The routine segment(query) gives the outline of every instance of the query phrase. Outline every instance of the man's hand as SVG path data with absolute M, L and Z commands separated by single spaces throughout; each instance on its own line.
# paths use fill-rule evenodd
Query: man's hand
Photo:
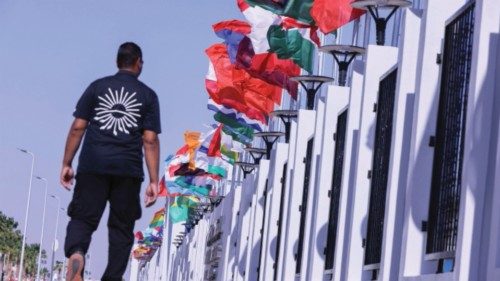
M 60 177 L 60 182 L 64 188 L 65 188 L 69 191 L 70 190 L 72 185 L 73 185 L 74 173 L 74 172 L 71 166 L 63 166 Z
M 79 118 L 75 118 L 72 124 L 67 137 L 64 155 L 62 163 L 62 168 L 60 178 L 60 182 L 64 188 L 65 188 L 69 191 L 73 183 L 74 176 L 74 172 L 71 166 L 74 157 L 79 147 L 89 121 Z
M 155 182 L 151 182 L 148 186 L 145 193 L 145 203 L 146 207 L 150 207 L 151 206 L 156 202 L 158 194 L 158 184 Z

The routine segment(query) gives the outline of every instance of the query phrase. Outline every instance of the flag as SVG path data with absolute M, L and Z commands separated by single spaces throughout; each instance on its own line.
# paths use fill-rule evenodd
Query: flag
M 166 209 L 162 208 L 155 213 L 152 220 L 149 225 L 150 228 L 160 227 L 160 226 L 162 227 L 164 222 L 165 210 Z
M 196 168 L 194 160 L 195 158 L 195 150 L 199 147 L 200 143 L 199 139 L 200 139 L 201 132 L 185 131 L 184 136 L 185 142 L 188 148 L 189 160 L 189 168 L 190 170 L 194 170 Z
M 358 9 L 352 9 L 351 4 L 352 0 L 314 0 L 314 2 L 310 12 L 312 17 L 320 29 L 324 34 L 329 33 L 354 20 L 362 16 L 366 11 Z
M 259 79 L 251 77 L 245 70 L 237 69 L 230 61 L 225 44 L 215 44 L 206 50 L 212 64 L 216 79 L 217 91 L 213 93 L 214 87 L 206 87 L 210 95 L 214 101 L 220 104 L 234 108 L 252 118 L 257 119 L 254 111 L 259 112 L 266 117 L 274 108 L 274 101 L 281 99 L 281 92 L 280 88 Z
M 175 183 L 180 187 L 184 189 L 188 189 L 190 191 L 189 194 L 190 195 L 204 196 L 208 196 L 209 192 L 210 192 L 211 188 L 207 186 L 199 186 L 192 184 L 188 182 L 188 178 L 186 178 L 190 176 L 180 176 L 175 179 Z
M 256 54 L 267 53 L 270 47 L 267 38 L 267 34 L 268 30 L 271 25 L 278 25 L 282 19 L 279 16 L 273 13 L 258 6 L 252 7 L 247 4 L 244 0 L 238 0 L 238 5 L 242 13 L 246 19 L 251 25 L 251 32 L 247 36 L 251 40 L 253 48 Z
M 267 36 L 269 41 L 270 51 L 277 54 L 278 58 L 285 59 L 291 59 L 302 68 L 312 74 L 313 62 L 313 57 L 315 49 L 315 43 L 311 36 L 309 28 L 288 28 L 291 26 L 282 26 L 274 25 L 269 28 Z
M 209 174 L 213 174 L 222 177 L 227 177 L 227 164 L 221 159 L 220 148 L 221 144 L 219 136 L 222 126 L 218 126 L 218 127 L 212 130 L 205 135 L 201 141 L 201 145 L 197 152 L 196 156 L 196 160 L 197 166 L 204 170 Z
M 300 75 L 300 68 L 292 59 L 282 59 L 278 58 L 277 54 L 268 52 L 262 53 L 255 53 L 251 40 L 246 36 L 240 43 L 236 59 L 236 63 L 237 67 L 244 69 L 251 75 L 254 77 L 259 78 L 269 83 L 285 89 L 295 99 L 297 98 L 298 88 L 298 83 L 289 79 Z M 267 32 L 264 36 L 267 43 Z
M 310 25 L 314 25 L 314 21 L 311 16 L 310 11 L 313 4 L 313 0 L 246 0 L 247 3 L 251 6 L 258 6 L 270 11 L 275 14 L 290 17 Z M 238 0 L 241 1 L 245 1 L 245 0 Z
M 251 144 L 251 143 L 253 140 L 253 135 L 250 137 L 231 127 L 226 125 L 226 126 L 223 127 L 223 132 L 226 134 L 231 136 L 234 141 L 247 145 Z
M 138 241 L 142 241 L 144 239 L 144 235 L 143 235 L 142 231 L 137 231 L 139 232 L 136 232 L 134 236 L 135 236 L 135 237 Z
M 221 153 L 220 149 L 221 145 L 221 135 L 222 125 L 219 125 L 215 131 L 209 144 L 207 155 L 210 157 L 221 157 Z
M 231 117 L 239 122 L 251 127 L 255 130 L 260 131 L 262 131 L 267 127 L 265 123 L 250 118 L 243 113 L 240 112 L 232 108 L 227 107 L 223 105 L 218 104 L 213 101 L 214 100 L 210 98 L 208 99 L 207 108 L 210 110 L 215 112 L 216 113 L 220 112 L 220 113 Z
M 238 160 L 239 154 L 239 153 L 243 152 L 243 147 L 237 145 L 237 143 L 233 142 L 232 137 L 224 132 L 223 130 L 221 133 L 221 149 L 222 159 L 227 162 L 231 164 L 233 164 Z
M 238 121 L 231 117 L 223 114 L 219 112 L 214 115 L 214 119 L 219 122 L 225 125 L 224 127 L 230 127 L 232 131 L 235 131 L 249 139 L 253 139 L 254 130 L 250 127 L 238 122 Z
M 158 197 L 173 197 L 178 196 L 181 194 L 179 193 L 170 193 L 168 187 L 167 189 L 167 184 L 165 178 L 165 176 L 163 176 L 159 183 L 159 188 Z
M 283 21 L 282 17 L 275 14 L 260 7 L 251 7 L 243 0 L 238 0 L 238 5 L 245 18 L 251 25 L 251 32 L 240 42 L 236 62 L 238 67 L 246 70 L 250 75 L 263 80 L 271 84 L 279 86 L 287 90 L 293 98 L 297 98 L 298 83 L 288 78 L 300 75 L 300 69 L 291 59 L 281 59 L 275 54 L 269 52 L 270 47 L 267 35 L 270 27 L 274 25 L 278 25 Z
M 246 104 L 242 94 L 235 90 L 229 87 L 223 89 L 219 89 L 218 82 L 215 73 L 214 67 L 210 61 L 209 63 L 209 71 L 205 80 L 206 88 L 210 98 L 216 103 L 235 110 L 244 114 L 251 119 L 257 120 L 260 122 L 267 124 L 267 118 L 266 114 L 254 108 L 250 107 Z
M 238 47 L 242 39 L 245 38 L 245 35 L 249 34 L 251 30 L 251 26 L 247 23 L 242 21 L 236 20 L 230 20 L 228 21 L 224 21 L 214 24 L 213 28 L 216 35 L 224 40 L 227 47 L 227 51 L 231 62 L 234 64 L 236 60 L 236 56 L 238 49 Z
M 319 38 L 317 34 L 317 30 L 312 21 L 297 21 L 293 14 L 288 15 L 284 11 L 278 12 L 274 8 L 269 11 L 262 9 L 271 6 L 262 4 L 265 2 L 274 5 L 277 1 L 254 0 L 248 1 L 249 5 L 243 0 L 238 0 L 238 6 L 247 20 L 252 26 L 252 30 L 248 36 L 251 40 L 255 54 L 259 54 L 272 52 L 276 53 L 279 59 L 290 59 L 301 67 L 309 72 L 312 70 L 312 63 L 314 48 L 314 44 L 319 45 Z M 281 3 L 292 8 L 292 7 L 309 10 L 312 0 L 301 1 L 297 0 L 292 0 Z M 245 41 L 240 42 L 240 49 L 245 47 L 241 45 Z M 296 93 L 292 92 L 291 95 L 296 97 Z M 273 12 L 283 16 L 276 16 Z M 248 66 L 248 57 L 246 63 Z M 279 25 L 282 29 L 277 28 Z M 239 49 L 239 52 L 243 50 Z
M 169 216 L 172 222 L 172 223 L 176 223 L 180 222 L 185 221 L 188 219 L 188 207 L 185 205 L 179 205 L 177 201 L 181 197 L 175 197 L 173 204 L 169 207 Z

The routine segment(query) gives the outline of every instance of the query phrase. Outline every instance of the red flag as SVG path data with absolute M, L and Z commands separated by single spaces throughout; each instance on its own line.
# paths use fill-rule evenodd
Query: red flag
M 245 35 L 251 32 L 251 28 L 250 24 L 247 23 L 239 20 L 230 20 L 226 21 L 222 21 L 212 25 L 214 32 L 217 34 L 221 32 L 228 31 L 239 33 Z
M 134 235 L 137 240 L 140 241 L 144 240 L 144 237 L 142 231 L 139 231 L 134 234 L 136 235 Z
M 320 29 L 324 33 L 329 33 L 354 20 L 362 16 L 366 11 L 358 9 L 353 9 L 351 6 L 351 0 L 315 0 L 311 9 L 310 13 L 316 24 Z
M 231 63 L 228 55 L 226 46 L 223 44 L 215 44 L 206 50 L 214 69 L 216 78 L 207 84 L 207 90 L 214 101 L 219 104 L 226 105 L 239 111 L 246 114 L 250 118 L 255 119 L 259 113 L 266 116 L 274 109 L 273 101 L 279 101 L 281 96 L 281 89 L 262 80 L 252 77 L 244 69 L 238 69 Z
M 172 193 L 172 194 L 168 192 L 168 189 L 166 185 L 165 179 L 164 175 L 160 181 L 159 186 L 158 198 L 159 197 L 173 197 L 181 195 L 178 193 Z
M 222 129 L 222 125 L 219 125 L 213 135 L 208 148 L 207 156 L 212 157 L 221 157 L 221 151 L 220 153 L 221 144 L 221 140 L 222 136 L 221 133 Z
M 165 179 L 164 176 L 163 176 L 159 183 L 159 186 L 158 197 L 163 197 L 167 196 L 168 193 L 167 190 L 165 183 Z
M 255 54 L 250 38 L 244 38 L 240 43 L 236 60 L 237 67 L 244 69 L 252 76 L 263 80 L 269 83 L 286 89 L 291 96 L 295 99 L 297 97 L 298 87 L 298 83 L 289 79 L 292 77 L 300 75 L 300 67 L 290 59 L 279 59 L 276 53 L 263 53 Z M 280 99 L 277 103 L 281 103 Z

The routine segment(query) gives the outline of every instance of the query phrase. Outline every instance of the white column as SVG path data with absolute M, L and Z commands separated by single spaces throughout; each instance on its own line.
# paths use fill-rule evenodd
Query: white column
M 258 273 L 262 238 L 264 218 L 264 201 L 269 200 L 269 195 L 264 195 L 268 184 L 268 178 L 270 163 L 270 161 L 262 159 L 260 162 L 256 184 L 257 184 L 256 190 L 254 194 L 252 204 L 253 218 L 250 224 L 251 227 L 249 243 L 247 249 L 246 272 L 244 280 L 256 281 Z
M 217 275 L 217 280 L 220 281 L 231 280 L 232 268 L 235 263 L 235 249 L 234 244 L 236 240 L 236 236 L 238 233 L 238 225 L 239 218 L 238 213 L 242 192 L 242 186 L 237 186 L 229 192 L 227 197 L 223 200 L 222 205 L 218 209 L 219 216 L 223 217 L 224 232 L 222 240 L 223 248 L 221 261 L 219 265 L 219 271 Z M 230 209 L 230 213 L 226 212 Z
M 277 225 L 279 216 L 280 205 L 282 193 L 282 185 L 284 165 L 287 161 L 288 155 L 288 144 L 284 143 L 278 143 L 271 157 L 269 181 L 268 186 L 268 198 L 266 201 L 266 219 L 264 227 L 262 245 L 262 256 L 260 262 L 260 281 L 268 280 L 272 280 L 274 272 L 274 266 L 277 261 L 276 260 Z
M 499 115 L 498 98 L 500 86 L 498 81 L 500 68 L 500 2 L 491 0 L 477 0 L 475 8 L 474 39 L 467 109 L 466 131 L 464 153 L 458 233 L 455 270 L 457 274 L 456 280 L 500 280 L 500 257 L 494 257 L 495 263 L 485 258 L 496 256 L 485 252 L 499 253 L 498 242 L 500 237 L 498 233 L 498 224 L 499 218 L 498 204 L 500 200 L 492 202 L 494 207 L 490 211 L 496 225 L 496 237 L 488 237 L 490 233 L 488 221 L 484 222 L 483 218 L 490 216 L 484 208 L 486 200 L 498 194 L 499 186 L 495 166 L 499 165 L 496 151 L 499 143 L 498 130 L 492 137 L 492 132 L 498 129 Z M 496 240 L 497 248 L 490 248 L 492 240 Z M 481 243 L 485 243 L 482 247 L 485 250 L 481 253 Z M 496 179 L 498 184 L 494 185 Z
M 359 60 L 355 60 L 352 64 L 352 71 L 351 86 L 349 96 L 349 107 L 346 134 L 346 140 L 343 173 L 339 202 L 339 210 L 337 236 L 334 259 L 333 278 L 334 281 L 346 280 L 347 267 L 343 264 L 348 264 L 348 254 L 350 250 L 349 244 L 350 238 L 350 227 L 353 209 L 352 206 L 352 194 L 355 189 L 355 178 L 359 138 L 359 131 L 361 116 L 361 103 L 362 99 L 365 64 Z
M 326 99 L 323 94 L 316 100 L 316 104 L 315 113 L 316 111 L 313 151 L 311 161 L 311 165 L 309 177 L 309 188 L 306 207 L 302 212 L 305 212 L 305 220 L 304 231 L 303 246 L 302 259 L 300 273 L 300 280 L 308 280 L 306 274 L 308 266 L 310 263 L 310 259 L 309 254 L 310 248 L 315 249 L 317 248 L 315 244 L 310 244 L 312 223 L 313 224 L 316 219 L 313 215 L 314 201 L 317 191 L 316 176 L 317 178 L 318 165 L 321 155 L 321 147 L 323 140 L 323 130 L 324 124 L 323 124 L 325 112 L 325 105 Z M 325 84 L 325 89 L 319 89 L 318 94 L 327 92 L 329 90 Z
M 326 98 L 326 105 L 323 126 L 321 127 L 322 137 L 317 141 L 321 143 L 318 153 L 321 157 L 317 169 L 317 178 L 315 177 L 314 191 L 311 195 L 310 212 L 310 217 L 311 225 L 307 227 L 310 228 L 312 233 L 307 243 L 309 245 L 307 258 L 303 259 L 305 263 L 303 268 L 302 280 L 322 280 L 325 266 L 325 259 L 324 250 L 326 245 L 329 217 L 330 199 L 328 194 L 331 189 L 333 170 L 333 166 L 335 151 L 335 142 L 333 136 L 336 130 L 338 115 L 342 113 L 348 107 L 349 93 L 349 87 L 329 86 Z M 314 137 L 319 138 L 318 134 Z
M 298 124 L 297 120 L 292 120 L 291 123 L 290 138 L 288 148 L 288 157 L 286 175 L 285 186 L 283 191 L 281 195 L 283 198 L 283 206 L 279 208 L 283 208 L 283 214 L 282 221 L 279 222 L 281 226 L 281 234 L 280 243 L 275 246 L 279 248 L 276 252 L 278 255 L 278 259 L 274 261 L 276 262 L 275 268 L 277 280 L 281 280 L 282 269 L 284 261 L 283 256 L 285 252 L 284 246 L 285 232 L 286 224 L 288 220 L 288 213 L 287 209 L 290 193 L 290 188 L 292 181 L 294 165 L 297 139 L 298 133 Z
M 416 80 L 416 70 L 420 37 L 421 10 L 405 9 L 402 16 L 401 36 L 398 59 L 397 85 L 396 86 L 390 158 L 387 187 L 383 237 L 381 263 L 379 275 L 379 280 L 394 280 L 399 278 L 399 264 L 401 256 L 401 250 L 404 216 L 404 196 L 407 179 L 410 144 L 413 119 L 413 105 Z
M 246 257 L 246 253 L 248 250 L 248 246 L 250 230 L 251 226 L 250 224 L 251 220 L 252 200 L 253 195 L 255 191 L 255 174 L 249 174 L 246 179 L 244 179 L 242 187 L 242 196 L 240 204 L 239 213 L 240 220 L 239 221 L 239 229 L 237 237 L 236 258 L 236 263 L 233 269 L 234 280 L 244 280 L 245 273 Z
M 313 137 L 315 128 L 315 111 L 309 110 L 299 110 L 296 142 L 295 151 L 295 161 L 291 163 L 293 167 L 293 174 L 289 191 L 288 189 L 285 199 L 287 206 L 282 227 L 283 231 L 282 233 L 283 237 L 280 247 L 283 247 L 283 254 L 280 254 L 279 261 L 280 267 L 278 273 L 278 280 L 295 280 L 296 264 L 295 256 L 297 251 L 299 231 L 300 214 L 299 207 L 301 204 L 304 180 L 305 164 L 303 160 L 306 155 L 307 142 Z
M 370 188 L 370 180 L 367 175 L 372 168 L 372 161 L 374 141 L 376 114 L 373 109 L 378 97 L 378 91 L 380 79 L 392 69 L 397 64 L 397 48 L 392 47 L 369 45 L 367 51 L 366 66 L 362 94 L 361 121 L 359 133 L 358 156 L 355 178 L 352 207 L 353 207 L 352 219 L 350 227 L 350 235 L 349 248 L 347 260 L 343 265 L 347 270 L 346 280 L 369 280 L 371 273 L 363 269 L 364 265 L 364 256 L 363 239 L 365 239 L 368 220 L 368 211 Z
M 428 221 L 428 213 L 433 162 L 434 149 L 428 145 L 430 137 L 435 135 L 436 131 L 437 115 L 439 96 L 440 65 L 436 63 L 437 54 L 442 53 L 445 23 L 466 1 L 462 0 L 446 0 L 444 1 L 427 1 L 422 19 L 419 45 L 413 122 L 408 171 L 408 181 L 406 186 L 403 240 L 401 254 L 401 266 L 400 273 L 402 277 L 418 276 L 426 274 L 435 274 L 437 267 L 436 261 L 425 261 L 426 233 L 421 230 L 422 221 Z

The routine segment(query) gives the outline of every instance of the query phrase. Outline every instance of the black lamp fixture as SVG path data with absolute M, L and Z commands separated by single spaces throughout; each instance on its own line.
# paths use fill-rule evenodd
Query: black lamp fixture
M 239 166 L 243 173 L 243 177 L 246 178 L 247 176 L 248 175 L 253 172 L 258 165 L 253 163 L 245 162 L 235 162 L 234 164 L 235 166 Z
M 267 132 L 258 132 L 254 134 L 254 137 L 258 137 L 262 138 L 266 146 L 266 153 L 267 159 L 270 159 L 270 155 L 273 147 L 277 140 L 281 137 L 285 135 L 285 133 L 281 132 L 274 131 L 271 131 Z
M 357 55 L 361 55 L 365 53 L 365 49 L 361 47 L 354 46 L 348 45 L 326 45 L 319 48 L 319 51 L 331 54 L 337 63 L 339 70 L 338 78 L 338 82 L 339 86 L 345 86 L 346 84 L 348 68 L 351 63 Z
M 254 160 L 254 164 L 260 164 L 260 161 L 266 153 L 266 149 L 250 147 L 247 147 L 243 149 L 249 153 L 253 160 Z
M 299 117 L 298 116 L 298 111 L 296 110 L 278 110 L 271 112 L 269 115 L 280 118 L 283 123 L 284 123 L 285 129 L 285 142 L 288 143 L 290 138 L 291 123 L 292 119 Z
M 387 23 L 397 10 L 399 8 L 403 8 L 411 6 L 413 4 L 409 1 L 405 0 L 356 0 L 351 3 L 351 7 L 358 9 L 368 10 L 371 15 L 374 19 L 376 24 L 376 39 L 377 45 L 385 45 L 385 34 Z M 381 14 L 381 9 L 388 9 L 389 11 L 388 15 L 384 17 Z
M 290 79 L 299 83 L 303 87 L 306 92 L 307 96 L 307 100 L 306 107 L 309 111 L 314 109 L 315 96 L 322 85 L 325 83 L 333 81 L 334 79 L 330 77 L 313 75 L 301 75 L 303 76 L 298 76 L 290 78 Z
M 211 196 L 213 197 L 209 197 L 210 202 L 211 206 L 216 207 L 221 203 L 225 196 Z

